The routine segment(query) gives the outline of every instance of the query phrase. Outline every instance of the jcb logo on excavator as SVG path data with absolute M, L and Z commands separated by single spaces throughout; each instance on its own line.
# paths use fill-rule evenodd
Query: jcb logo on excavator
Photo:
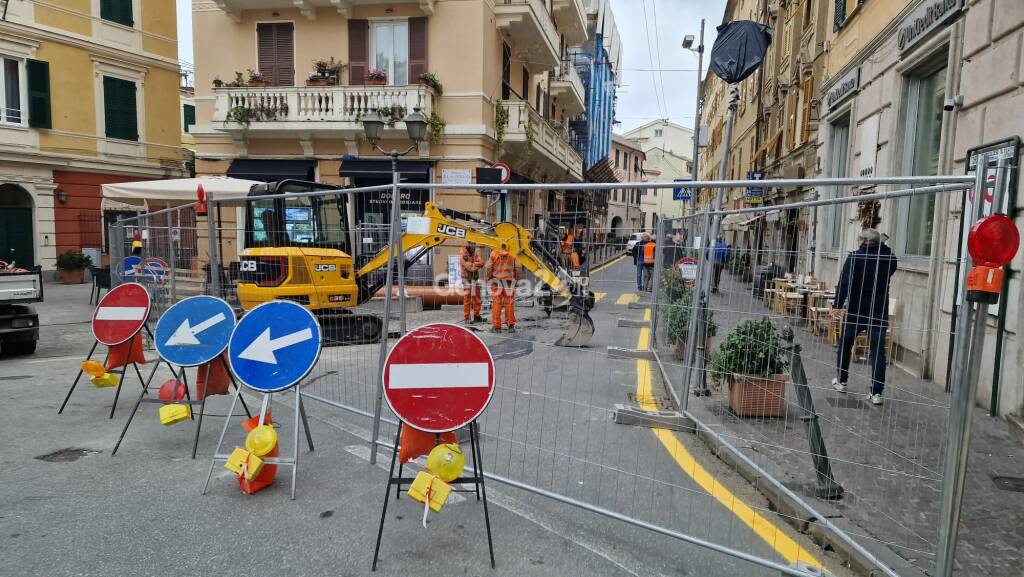
M 315 267 L 315 272 L 336 272 L 337 268 L 336 264 L 316 264 Z
M 457 238 L 465 238 L 467 233 L 466 229 L 460 228 L 452 225 L 440 224 L 437 227 L 437 232 L 445 235 Z

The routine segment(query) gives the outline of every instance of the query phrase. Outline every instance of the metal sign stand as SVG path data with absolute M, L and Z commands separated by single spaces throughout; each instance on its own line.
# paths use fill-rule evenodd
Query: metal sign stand
M 148 397 L 149 386 L 160 364 L 165 362 L 176 380 L 180 377 L 172 364 L 161 358 L 155 364 L 128 418 L 112 451 L 111 457 L 116 453 L 137 411 L 142 403 L 164 404 L 166 402 L 158 398 Z M 200 408 L 197 420 L 193 412 L 189 419 L 196 421 L 192 451 L 192 459 L 195 459 L 202 422 L 205 411 L 205 405 L 209 394 L 204 394 L 202 399 L 193 400 L 189 392 L 188 386 L 186 367 L 181 367 L 180 379 L 185 387 L 186 398 L 182 401 L 172 401 L 177 403 L 186 402 L 192 407 L 199 403 Z M 225 369 L 236 392 L 239 388 L 222 355 L 198 369 L 206 368 L 208 384 L 212 362 L 220 362 Z M 243 397 L 241 402 L 246 415 L 251 418 L 251 413 Z M 233 415 L 230 411 L 227 418 Z
M 482 463 L 481 453 L 479 443 L 479 426 L 476 419 L 468 424 L 470 434 L 471 456 L 473 467 L 473 475 L 456 478 L 449 484 L 473 484 L 475 489 L 453 489 L 453 492 L 475 492 L 478 501 L 482 500 L 484 513 L 491 567 L 495 569 L 495 558 Z M 402 429 L 405 425 L 400 422 L 396 435 L 389 472 L 389 477 L 385 493 L 371 571 L 376 571 L 385 520 L 390 496 L 391 486 L 395 485 L 395 499 L 399 498 L 403 485 L 411 485 L 414 477 L 402 477 L 403 465 L 399 464 L 398 476 L 395 476 L 395 466 L 398 456 Z
M 128 370 L 128 365 L 133 366 L 144 392 L 148 381 L 142 377 L 141 371 L 140 371 L 136 362 L 126 363 L 119 371 L 112 372 L 120 376 L 111 407 L 109 418 L 113 418 L 116 407 L 123 383 Z M 83 374 L 84 370 L 80 368 L 78 373 L 67 393 L 57 413 L 62 414 Z M 91 360 L 94 353 L 100 342 L 94 339 L 94 343 L 87 356 L 83 361 Z M 135 339 L 140 338 L 141 330 L 124 342 L 129 344 L 129 353 Z M 143 325 L 143 329 L 148 333 L 151 339 L 154 338 L 147 326 Z M 104 360 L 103 365 L 105 366 L 109 359 L 109 350 Z
M 314 448 L 305 409 L 302 403 L 301 385 L 297 384 L 293 387 L 295 391 L 293 450 L 293 457 L 267 457 L 262 459 L 266 465 L 282 465 L 291 467 L 291 488 L 290 499 L 295 499 L 296 478 L 299 456 L 299 434 L 300 422 L 305 434 L 310 453 Z M 223 463 L 228 461 L 230 454 L 220 452 L 221 448 L 234 412 L 236 402 L 241 398 L 241 387 L 236 386 L 236 390 L 212 459 L 208 476 L 202 492 L 205 495 L 217 463 Z M 263 393 L 258 423 L 263 423 L 272 397 L 272 393 Z

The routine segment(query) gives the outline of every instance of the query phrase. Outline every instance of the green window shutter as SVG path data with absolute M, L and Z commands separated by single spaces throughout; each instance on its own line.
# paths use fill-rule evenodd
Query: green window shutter
M 49 62 L 30 59 L 26 61 L 27 73 L 28 103 L 28 118 L 29 126 L 37 128 L 52 128 Z
M 138 137 L 137 127 L 136 84 L 130 81 L 112 77 L 104 76 L 103 80 L 104 94 L 104 106 L 106 137 L 137 141 Z
M 132 10 L 132 0 L 101 0 L 100 4 L 101 18 L 108 21 L 118 23 L 127 26 L 134 26 Z
M 184 132 L 190 132 L 190 126 L 195 124 L 195 106 L 187 104 L 183 106 L 183 120 Z
M 847 0 L 835 0 L 834 3 L 835 10 L 834 17 L 834 29 L 839 29 L 844 25 L 846 17 L 846 8 Z

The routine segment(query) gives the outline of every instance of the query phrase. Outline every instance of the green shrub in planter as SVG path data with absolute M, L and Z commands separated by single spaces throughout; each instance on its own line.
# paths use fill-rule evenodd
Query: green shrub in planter
M 59 255 L 56 260 L 56 266 L 58 270 L 79 271 L 83 270 L 92 265 L 91 257 L 80 252 L 72 251 L 68 251 Z
M 692 302 L 693 291 L 691 287 L 681 285 L 680 296 L 669 305 L 663 306 L 663 320 L 666 324 L 666 334 L 670 343 L 682 343 L 687 340 L 690 320 L 693 309 Z M 712 336 L 716 334 L 717 328 L 713 311 L 708 310 L 705 319 L 706 336 Z
M 744 375 L 761 378 L 782 373 L 788 368 L 788 355 L 781 337 L 771 320 L 766 318 L 759 320 L 749 320 L 741 322 L 724 338 L 710 359 L 708 368 L 716 382 L 726 381 L 731 374 Z

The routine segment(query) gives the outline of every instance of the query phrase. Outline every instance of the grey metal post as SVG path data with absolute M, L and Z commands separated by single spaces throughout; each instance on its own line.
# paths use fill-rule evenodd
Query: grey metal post
M 124 250 L 125 234 L 123 222 L 119 219 L 113 223 L 108 231 L 110 241 L 111 259 L 111 288 L 118 286 L 122 281 L 120 277 L 116 272 L 124 257 Z
M 958 310 L 957 326 L 960 330 L 955 339 L 953 360 L 950 405 L 951 410 L 943 470 L 943 489 L 941 499 L 935 577 L 952 577 L 953 572 L 961 507 L 964 491 L 974 403 L 979 365 L 983 350 L 986 316 L 985 305 L 979 305 L 979 311 L 966 297 L 966 287 L 961 287 L 964 298 Z M 987 183 L 988 155 L 978 155 L 975 178 L 973 211 L 971 215 L 963 214 L 963 218 L 972 218 L 971 222 L 977 221 L 981 216 L 984 204 L 984 193 Z M 993 205 L 1002 200 L 1000 191 L 996 190 Z M 969 268 L 972 260 L 968 253 L 965 267 Z
M 218 233 L 217 228 L 220 224 L 216 222 L 217 208 L 216 201 L 211 198 L 207 194 L 207 204 L 208 255 L 209 263 L 211 293 L 215 296 L 220 296 L 220 275 L 218 237 Z
M 664 255 L 665 246 L 664 219 L 659 219 L 655 229 L 655 258 L 652 281 L 653 305 L 651 320 L 651 344 L 652 349 L 657 343 L 657 335 L 659 303 L 660 299 L 660 286 L 662 263 L 659 255 Z
M 392 208 L 393 237 L 399 243 L 396 249 L 398 272 L 398 283 L 399 291 L 398 300 L 399 304 L 400 330 L 401 334 L 407 333 L 406 312 L 405 277 L 405 255 L 401 245 L 401 226 L 400 191 L 399 187 L 400 177 L 398 170 L 398 157 L 397 152 L 392 155 L 392 195 L 393 199 Z M 389 291 L 387 298 L 391 299 Z
M 383 398 L 383 372 L 388 350 L 392 293 L 395 282 L 394 275 L 396 261 L 404 261 L 404 256 L 399 245 L 401 241 L 401 233 L 399 199 L 397 161 L 398 157 L 395 153 L 392 157 L 393 184 L 392 189 L 391 224 L 388 245 L 388 265 L 386 271 L 385 296 L 383 306 L 383 331 L 380 340 L 377 381 L 378 385 L 374 405 L 372 432 L 370 443 L 370 464 L 376 464 L 377 443 L 379 438 Z M 404 286 L 400 285 L 399 300 L 402 333 L 405 333 L 404 320 Z M 404 262 L 398 265 L 400 283 L 404 282 Z
M 699 146 L 701 126 L 702 90 L 703 86 L 702 69 L 704 46 L 704 39 L 705 21 L 702 17 L 700 28 L 699 44 L 697 48 L 698 58 L 696 97 L 695 124 L 693 151 L 691 178 L 695 183 L 699 178 Z M 696 203 L 695 193 L 691 203 Z
M 177 302 L 176 293 L 176 254 L 174 236 L 174 230 L 180 230 L 180 211 L 175 211 L 172 213 L 168 213 L 167 217 L 168 229 L 168 244 L 169 250 L 168 259 L 169 267 L 171 299 L 172 303 Z M 172 214 L 176 222 L 172 228 L 171 222 Z
M 703 320 L 706 314 L 708 297 L 713 271 L 713 243 L 718 234 L 721 218 L 721 214 L 715 214 L 712 218 L 711 213 L 721 210 L 725 188 L 718 186 L 713 207 L 706 213 L 704 221 L 706 236 L 702 237 L 698 261 L 698 282 L 691 303 L 692 309 L 689 321 L 687 344 L 682 380 L 682 389 L 683 411 L 688 407 L 693 369 L 703 370 L 705 353 L 705 324 Z M 738 104 L 738 90 L 734 86 L 729 106 L 722 159 L 719 174 L 719 181 L 727 178 L 729 156 L 736 111 Z

